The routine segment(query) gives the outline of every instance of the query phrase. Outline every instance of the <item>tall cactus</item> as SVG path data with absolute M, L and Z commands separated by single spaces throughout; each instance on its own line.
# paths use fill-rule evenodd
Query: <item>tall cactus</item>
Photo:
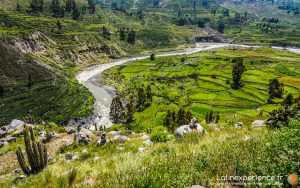
M 25 127 L 24 132 L 24 139 L 26 150 L 27 157 L 29 165 L 26 164 L 25 159 L 20 147 L 19 146 L 16 152 L 19 164 L 21 168 L 26 175 L 36 174 L 43 170 L 47 165 L 47 160 L 48 162 L 47 155 L 47 150 L 45 146 L 45 145 L 40 142 L 35 141 L 35 139 L 33 134 L 33 130 L 30 126 L 29 128 Z

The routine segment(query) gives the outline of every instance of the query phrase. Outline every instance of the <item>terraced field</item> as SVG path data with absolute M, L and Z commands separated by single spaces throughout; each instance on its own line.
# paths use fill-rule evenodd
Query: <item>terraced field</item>
M 184 56 L 156 58 L 155 60 L 141 60 L 125 64 L 106 71 L 103 77 L 105 82 L 115 86 L 122 97 L 128 101 L 128 95 L 132 94 L 133 88 L 151 86 L 151 90 L 154 95 L 152 104 L 142 112 L 138 112 L 134 114 L 135 122 L 133 127 L 139 127 L 139 129 L 144 129 L 162 124 L 168 110 L 174 110 L 183 107 L 192 111 L 193 115 L 200 119 L 204 119 L 206 113 L 212 109 L 216 112 L 221 113 L 221 119 L 220 123 L 223 125 L 231 125 L 238 121 L 249 123 L 255 119 L 261 118 L 265 119 L 269 112 L 279 107 L 283 99 L 274 99 L 275 104 L 267 104 L 269 79 L 277 78 L 285 84 L 284 89 L 285 90 L 284 97 L 289 93 L 293 93 L 294 97 L 298 97 L 299 93 L 300 70 L 299 66 L 300 56 L 298 55 L 286 52 L 273 50 L 269 48 L 262 48 L 260 49 L 243 49 L 235 50 L 223 49 Z M 244 86 L 239 89 L 232 89 L 231 85 L 232 81 L 232 59 L 238 58 L 242 58 L 247 69 L 242 78 Z

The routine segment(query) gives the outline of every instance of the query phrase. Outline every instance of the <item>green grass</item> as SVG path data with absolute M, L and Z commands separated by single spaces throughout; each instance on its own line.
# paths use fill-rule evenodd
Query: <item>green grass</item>
M 51 161 L 49 165 L 42 173 L 28 177 L 22 180 L 14 181 L 14 177 L 10 177 L 0 180 L 0 185 L 3 187 L 14 185 L 18 187 L 64 187 L 68 186 L 81 187 L 188 187 L 196 184 L 204 186 L 212 186 L 219 182 L 233 185 L 232 183 L 243 183 L 242 181 L 232 182 L 231 181 L 223 182 L 217 179 L 224 175 L 233 176 L 283 176 L 281 180 L 272 182 L 264 180 L 260 182 L 251 181 L 246 183 L 262 183 L 261 187 L 268 187 L 268 183 L 279 186 L 287 185 L 286 181 L 288 174 L 297 173 L 297 161 L 299 161 L 299 129 L 293 129 L 283 128 L 278 130 L 256 129 L 244 127 L 240 129 L 232 128 L 226 128 L 219 131 L 211 131 L 208 127 L 206 134 L 189 133 L 182 138 L 175 141 L 163 143 L 159 143 L 146 147 L 142 153 L 138 152 L 138 148 L 143 145 L 141 140 L 137 136 L 129 135 L 131 139 L 123 144 L 113 143 L 109 143 L 102 147 L 98 147 L 93 144 L 82 146 L 75 144 L 62 148 L 63 155 L 57 155 Z M 66 161 L 64 154 L 68 152 L 72 152 L 80 157 L 78 160 L 70 161 Z M 299 125 L 299 120 L 293 120 L 293 124 Z M 254 187 L 258 185 L 243 184 L 248 187 Z M 120 151 L 116 147 L 124 147 L 124 150 Z M 82 150 L 87 150 L 87 153 L 83 153 Z M 100 157 L 97 161 L 94 157 Z M 244 140 L 248 137 L 251 140 Z

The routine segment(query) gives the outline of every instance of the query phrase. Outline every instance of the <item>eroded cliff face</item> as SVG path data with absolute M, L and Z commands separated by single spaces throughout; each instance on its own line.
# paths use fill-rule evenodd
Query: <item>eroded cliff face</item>
M 79 69 L 92 65 L 105 63 L 111 59 L 120 57 L 126 55 L 126 52 L 116 45 L 103 43 L 100 41 L 95 43 L 95 39 L 91 41 L 83 40 L 76 36 L 49 37 L 44 34 L 40 32 L 36 31 L 29 35 L 17 38 L 9 42 L 15 49 L 21 52 L 26 54 L 30 54 L 38 58 L 42 58 L 46 64 L 49 64 L 55 67 L 65 68 L 66 67 L 76 67 Z

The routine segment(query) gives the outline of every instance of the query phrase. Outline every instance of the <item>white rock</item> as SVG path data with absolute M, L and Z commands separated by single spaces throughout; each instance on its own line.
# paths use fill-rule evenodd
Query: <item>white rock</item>
M 189 132 L 195 131 L 199 133 L 204 133 L 205 131 L 203 127 L 200 124 L 196 123 L 198 124 L 194 125 L 195 126 L 197 127 L 194 129 L 191 128 L 191 125 L 184 125 L 177 128 L 175 132 L 175 136 L 178 137 L 179 137 Z
M 150 139 L 149 138 L 149 136 L 145 134 L 140 137 L 140 138 L 144 140 Z
M 118 145 L 117 149 L 118 151 L 122 151 L 126 148 L 122 147 L 119 147 Z
M 146 146 L 149 146 L 153 144 L 153 142 L 149 139 L 143 142 L 145 143 L 142 143 Z
M 237 122 L 235 125 L 236 128 L 239 128 L 243 126 L 244 125 L 243 122 Z
M 264 120 L 255 120 L 252 124 L 252 126 L 256 128 L 265 127 L 266 125 Z
M 81 134 L 91 137 L 94 135 L 90 130 L 83 128 L 80 130 L 80 134 Z
M 113 136 L 116 136 L 120 134 L 120 132 L 116 131 L 112 131 L 107 134 L 109 134 Z
M 144 147 L 139 147 L 138 150 L 138 152 L 142 153 L 145 149 Z
M 253 139 L 249 136 L 245 136 L 244 139 L 244 141 L 249 141 Z
M 24 122 L 20 120 L 15 119 L 13 120 L 12 121 L 9 126 L 8 128 L 11 129 L 15 130 L 18 126 L 19 127 L 24 126 L 25 123 Z

